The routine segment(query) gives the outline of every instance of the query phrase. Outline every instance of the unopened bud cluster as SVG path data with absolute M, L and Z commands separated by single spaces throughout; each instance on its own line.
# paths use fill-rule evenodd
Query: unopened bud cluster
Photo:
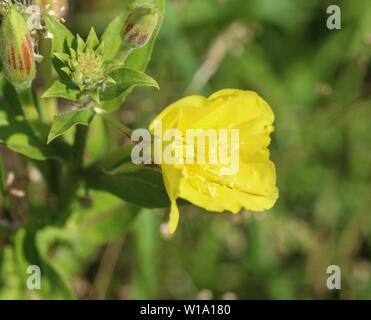
M 105 79 L 105 70 L 103 60 L 103 56 L 99 49 L 96 53 L 92 50 L 79 52 L 69 60 L 69 65 L 71 72 L 71 77 L 73 82 L 82 90 L 86 89 L 90 90 L 103 83 Z
M 70 54 L 60 53 L 54 53 L 55 55 L 64 65 L 61 69 L 70 79 L 75 86 L 83 93 L 89 93 L 97 101 L 99 101 L 99 92 L 103 90 L 108 83 L 117 83 L 108 75 L 111 69 L 110 69 L 109 65 L 104 62 L 103 54 L 104 42 L 100 43 L 94 30 L 92 27 L 86 42 L 79 36 L 77 36 L 77 49 L 69 48 Z M 91 92 L 95 90 L 95 94 Z
M 147 44 L 153 33 L 155 29 L 158 22 L 158 14 L 154 6 L 150 4 L 144 4 L 134 8 L 129 14 L 124 24 L 122 31 L 122 38 L 124 43 L 128 48 L 133 49 L 139 48 Z

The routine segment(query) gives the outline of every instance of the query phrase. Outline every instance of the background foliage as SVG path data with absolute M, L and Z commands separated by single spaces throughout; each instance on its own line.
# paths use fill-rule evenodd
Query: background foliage
M 161 109 L 186 94 L 208 94 L 226 87 L 255 90 L 269 102 L 276 115 L 272 146 L 272 160 L 276 163 L 280 198 L 273 209 L 263 214 L 244 212 L 238 215 L 207 213 L 193 206 L 182 207 L 180 227 L 172 238 L 166 233 L 167 210 L 139 209 L 103 191 L 86 194 L 83 190 L 65 227 L 53 226 L 28 232 L 17 232 L 14 237 L 15 249 L 10 245 L 5 230 L 0 229 L 0 298 L 81 298 L 86 299 L 169 298 L 305 299 L 371 299 L 371 221 L 370 217 L 371 161 L 369 129 L 371 125 L 371 75 L 369 65 L 371 49 L 371 3 L 363 0 L 324 1 L 317 0 L 167 0 L 165 19 L 147 71 L 160 84 L 161 90 L 137 88 L 115 115 L 131 127 L 145 127 Z M 3 149 L 5 166 L 17 172 L 16 187 L 25 191 L 27 179 L 27 200 L 17 200 L 18 212 L 29 212 L 27 219 L 44 220 L 50 213 L 42 203 L 46 188 L 34 166 L 25 166 L 25 158 Z M 92 24 L 101 35 L 109 22 L 127 5 L 128 1 L 100 0 L 72 1 L 68 22 L 72 32 L 87 36 Z M 84 161 L 89 165 L 112 145 L 122 143 L 124 138 L 115 131 L 110 131 L 100 119 L 96 118 L 89 132 L 88 153 Z M 19 271 L 20 265 L 39 264 L 43 271 L 42 291 L 36 293 L 27 291 Z M 326 28 L 326 7 L 331 4 L 339 4 L 342 10 L 342 30 L 332 32 Z M 342 291 L 329 291 L 326 286 L 326 268 L 332 264 L 340 265 L 342 272 Z M 62 102 L 60 110 L 67 108 Z

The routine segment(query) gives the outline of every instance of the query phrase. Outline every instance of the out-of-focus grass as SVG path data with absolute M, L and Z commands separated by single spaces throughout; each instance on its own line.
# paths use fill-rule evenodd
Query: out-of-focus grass
M 162 90 L 136 89 L 116 116 L 133 127 L 145 127 L 162 108 L 187 94 L 209 94 L 224 87 L 255 90 L 269 102 L 276 114 L 275 131 L 272 137 L 271 158 L 276 164 L 280 197 L 275 208 L 265 213 L 243 212 L 239 215 L 208 213 L 192 206 L 182 208 L 180 225 L 174 237 L 169 238 L 161 224 L 167 221 L 167 211 L 152 212 L 142 211 L 126 238 L 95 250 L 78 268 L 71 280 L 81 297 L 118 298 L 229 298 L 246 299 L 269 298 L 278 299 L 371 298 L 371 158 L 369 129 L 371 125 L 371 81 L 369 64 L 371 49 L 371 3 L 363 0 L 327 1 L 316 0 L 167 0 L 167 13 L 148 71 L 160 84 Z M 93 24 L 100 32 L 114 15 L 126 5 L 127 1 L 74 1 L 70 25 L 74 31 L 84 35 Z M 326 7 L 331 4 L 339 4 L 342 10 L 342 30 L 331 31 L 326 28 Z M 326 286 L 326 269 L 331 264 L 340 265 L 342 273 L 342 290 L 329 291 Z
M 237 223 L 229 216 L 183 214 L 184 223 L 175 241 L 168 244 L 173 251 L 166 256 L 177 256 L 184 263 L 179 263 L 178 272 L 187 278 L 192 290 L 184 288 L 184 297 L 194 297 L 196 292 L 206 288 L 212 291 L 214 297 L 221 297 L 224 292 L 233 291 L 238 298 L 371 298 L 370 261 L 371 245 L 370 191 L 370 140 L 367 130 L 371 124 L 370 76 L 369 69 L 371 24 L 371 5 L 362 1 L 342 2 L 342 31 L 331 31 L 326 28 L 326 7 L 333 2 L 313 1 L 265 1 L 202 1 L 204 8 L 200 9 L 200 1 L 186 1 L 182 3 L 169 2 L 168 17 L 152 63 L 153 74 L 157 75 L 162 86 L 159 101 L 166 105 L 165 90 L 169 92 L 169 100 L 183 94 L 186 88 L 193 88 L 194 92 L 207 94 L 222 87 L 233 87 L 256 90 L 273 106 L 276 116 L 276 131 L 273 136 L 272 159 L 276 162 L 280 197 L 276 207 L 263 216 L 248 214 Z M 325 287 L 326 269 L 329 264 L 338 264 L 342 269 L 342 291 L 332 293 Z M 211 65 L 214 69 L 209 72 L 210 79 L 197 88 L 197 74 Z M 171 261 L 163 270 L 175 270 Z M 222 58 L 218 56 L 222 49 L 224 54 Z
M 243 212 L 239 215 L 207 213 L 195 207 L 187 207 L 182 210 L 180 227 L 174 237 L 169 240 L 163 232 L 161 239 L 154 237 L 152 228 L 159 229 L 157 220 L 142 217 L 122 251 L 112 279 L 110 297 L 163 298 L 313 298 L 371 298 L 371 220 L 370 215 L 371 197 L 371 161 L 369 129 L 371 125 L 371 106 L 369 62 L 371 49 L 371 4 L 366 1 L 223 0 L 168 0 L 166 18 L 148 71 L 162 85 L 159 93 L 146 89 L 137 89 L 117 115 L 133 126 L 146 126 L 158 111 L 186 94 L 210 94 L 217 90 L 228 87 L 255 90 L 271 104 L 276 115 L 271 157 L 276 164 L 280 199 L 273 209 L 263 214 Z M 103 8 L 109 15 L 113 8 L 108 1 L 90 1 L 86 7 L 82 4 L 74 25 L 75 30 L 87 31 L 86 22 L 77 23 L 86 13 L 101 16 Z M 326 7 L 337 2 L 342 10 L 342 30 L 331 31 L 326 28 Z M 340 265 L 342 272 L 342 290 L 334 292 L 326 288 L 326 268 L 332 264 Z M 161 221 L 166 222 L 166 213 L 161 213 Z

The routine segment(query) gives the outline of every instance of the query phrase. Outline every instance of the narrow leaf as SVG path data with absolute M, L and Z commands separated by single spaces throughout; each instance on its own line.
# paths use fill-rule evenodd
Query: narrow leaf
M 64 134 L 73 127 L 79 124 L 84 125 L 88 125 L 94 113 L 91 109 L 87 108 L 83 108 L 79 109 L 74 109 L 61 115 L 55 116 L 48 138 L 48 143 L 49 143 L 59 136 Z
M 87 50 L 92 50 L 99 45 L 99 40 L 93 27 L 92 27 L 90 31 L 86 42 Z
M 148 169 L 143 169 L 138 171 L 124 174 L 112 175 L 105 174 L 100 172 L 92 175 L 87 178 L 88 186 L 93 189 L 109 192 L 126 201 L 143 207 L 154 208 L 163 208 L 169 206 L 170 202 L 164 186 L 163 179 L 161 172 L 159 171 Z
M 105 60 L 110 60 L 114 59 L 120 48 L 122 44 L 121 34 L 121 30 L 123 26 L 125 20 L 129 11 L 127 8 L 126 10 L 113 20 L 107 28 L 102 37 L 100 41 L 104 42 L 104 47 L 103 52 Z
M 60 81 L 55 81 L 51 87 L 42 95 L 42 98 L 59 97 L 67 99 L 74 101 L 79 101 L 82 97 L 82 95 L 80 91 L 76 89 L 70 87 L 64 83 Z
M 34 136 L 28 124 L 24 119 L 20 117 L 15 120 L 8 120 L 5 113 L 0 112 L 0 144 L 4 145 L 8 148 L 13 151 L 24 155 L 29 158 L 36 160 L 44 160 L 53 158 L 57 158 L 57 156 L 51 152 L 51 150 Z
M 45 15 L 43 16 L 48 32 L 50 32 L 53 38 L 52 41 L 52 51 L 60 53 L 69 53 L 69 49 L 72 45 L 75 38 L 71 32 L 63 25 L 57 20 L 53 17 L 49 15 Z
M 147 75 L 142 72 L 124 67 L 114 71 L 110 75 L 117 84 L 107 87 L 105 91 L 101 93 L 100 97 L 102 101 L 115 99 L 129 90 L 137 86 L 149 86 L 154 87 L 158 89 L 159 87 L 158 83 L 154 79 Z

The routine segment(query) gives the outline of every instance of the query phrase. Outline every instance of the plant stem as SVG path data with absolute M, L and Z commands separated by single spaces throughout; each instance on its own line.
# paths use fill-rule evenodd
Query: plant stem
M 49 53 L 51 49 L 51 43 L 50 39 L 41 38 L 40 43 L 40 47 L 41 53 L 44 58 L 43 59 L 39 66 L 40 71 L 43 82 L 43 87 L 48 88 L 52 85 L 53 81 L 52 68 L 52 61 L 51 57 Z M 52 123 L 54 116 L 57 112 L 58 107 L 56 98 L 44 98 L 44 108 L 43 112 L 45 119 L 47 123 Z
M 95 277 L 94 282 L 89 294 L 89 299 L 96 299 L 101 300 L 105 299 L 110 284 L 112 280 L 112 275 L 119 258 L 121 250 L 125 242 L 125 238 L 121 237 L 113 242 L 109 243 L 105 249 L 102 258 L 100 262 L 99 268 Z
M 6 182 L 4 167 L 2 157 L 1 151 L 0 153 L 0 182 L 1 190 L 3 201 L 3 205 L 5 217 L 10 220 L 11 220 L 10 205 L 9 195 L 8 192 Z
M 73 147 L 72 152 L 71 161 L 66 174 L 62 187 L 62 193 L 59 199 L 59 207 L 61 223 L 64 223 L 67 219 L 69 215 L 69 210 L 72 203 L 75 197 L 80 185 L 83 168 L 83 162 L 86 143 L 89 127 L 82 125 L 77 125 L 75 133 L 75 138 Z
M 34 103 L 31 87 L 27 87 L 23 88 L 18 88 L 17 90 L 22 106 L 25 117 L 35 134 L 42 139 L 46 138 L 47 133 L 43 124 L 40 119 L 39 113 Z
M 132 130 L 119 121 L 113 116 L 109 113 L 108 113 L 104 110 L 100 108 L 94 108 L 94 111 L 99 115 L 113 126 L 119 130 L 123 133 L 130 139 L 131 139 L 131 137 L 133 130 Z
M 134 49 L 129 48 L 124 45 L 122 46 L 122 50 L 120 50 L 116 58 L 117 59 L 122 62 L 125 62 L 133 50 Z

